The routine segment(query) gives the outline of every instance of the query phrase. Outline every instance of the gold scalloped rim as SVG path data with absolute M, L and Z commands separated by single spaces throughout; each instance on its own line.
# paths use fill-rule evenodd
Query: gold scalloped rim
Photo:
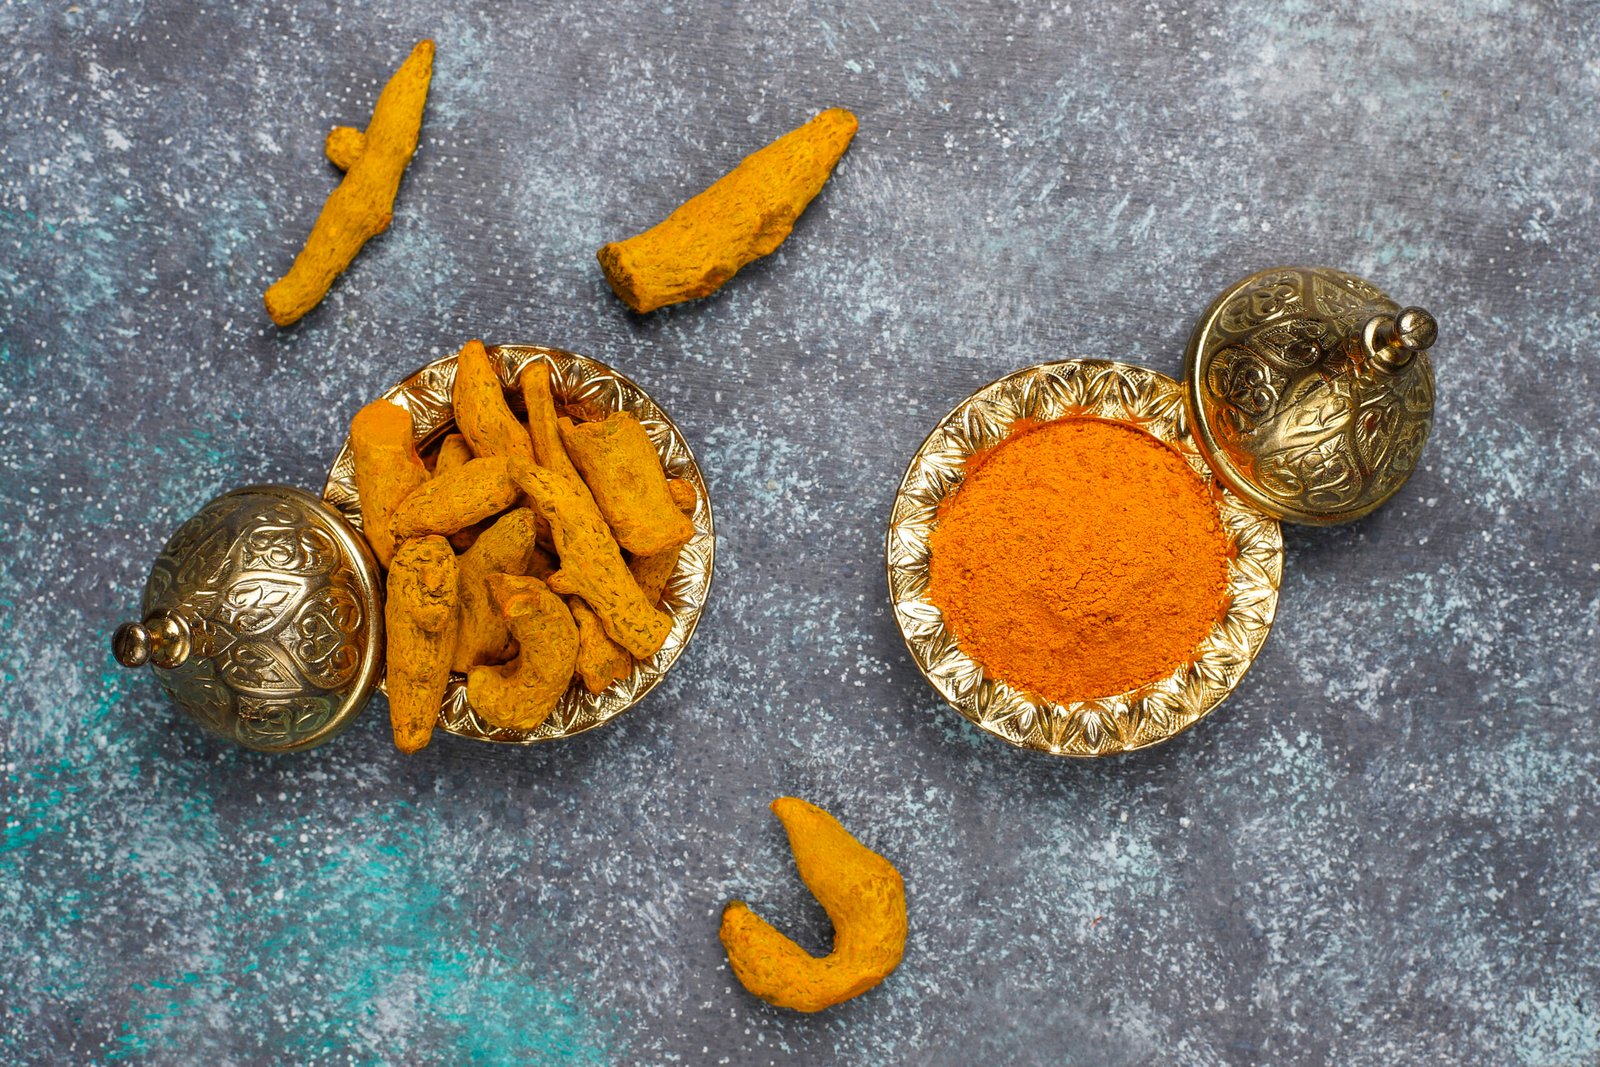
M 1275 615 L 1284 554 L 1280 524 L 1216 482 L 1190 435 L 1181 383 L 1154 371 L 1111 361 L 1071 360 L 1030 366 L 987 385 L 959 404 L 928 436 L 910 462 L 893 505 L 886 540 L 888 583 L 895 619 L 919 672 L 942 697 L 976 726 L 1017 746 L 1063 756 L 1094 757 L 1140 749 L 1175 736 L 1209 713 L 1237 686 L 1269 634 Z M 1236 549 L 1228 565 L 1229 608 L 1197 648 L 1193 663 L 1156 682 L 1110 697 L 1067 704 L 1037 701 L 989 674 L 957 646 L 937 607 L 928 600 L 930 538 L 941 502 L 962 483 L 967 458 L 1000 442 L 1019 418 L 1043 421 L 1085 414 L 1136 426 L 1175 448 L 1215 493 L 1220 518 Z
M 662 606 L 672 618 L 672 629 L 663 647 L 650 659 L 636 663 L 630 675 L 595 696 L 575 681 L 546 721 L 536 730 L 522 731 L 495 727 L 481 720 L 468 702 L 464 675 L 452 674 L 441 710 L 438 726 L 446 732 L 473 739 L 508 744 L 535 744 L 575 735 L 606 723 L 635 705 L 659 684 L 686 647 L 701 616 L 710 589 L 715 547 L 714 524 L 707 489 L 687 442 L 675 424 L 638 384 L 595 359 L 541 346 L 504 345 L 487 348 L 490 358 L 516 409 L 522 408 L 514 386 L 523 369 L 540 360 L 551 365 L 553 390 L 560 404 L 590 420 L 618 411 L 630 411 L 645 427 L 670 477 L 686 478 L 696 487 L 698 503 L 692 517 L 696 533 L 685 547 L 663 595 Z M 424 449 L 455 428 L 452 397 L 456 371 L 456 355 L 430 363 L 382 394 L 411 413 L 418 449 Z M 322 496 L 359 530 L 361 511 L 354 480 L 353 456 L 348 437 L 334 460 Z

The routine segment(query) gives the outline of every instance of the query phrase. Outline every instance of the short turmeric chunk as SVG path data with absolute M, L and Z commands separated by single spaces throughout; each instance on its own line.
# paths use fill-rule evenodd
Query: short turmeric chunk
M 344 178 L 327 199 L 304 246 L 288 273 L 265 291 L 264 302 L 273 321 L 282 328 L 291 325 L 316 306 L 367 241 L 388 229 L 401 178 L 415 151 L 432 70 L 434 42 L 422 40 L 381 91 L 368 125 L 358 147 L 347 134 L 339 134 L 337 142 L 324 146 L 331 159 L 349 164 Z
M 858 122 L 850 112 L 834 107 L 749 156 L 732 171 L 674 211 L 664 222 L 634 237 L 605 245 L 596 254 L 611 288 L 630 309 L 640 313 L 711 294 L 747 264 L 774 251 L 790 233 L 797 218 L 819 192 L 856 133 Z
M 567 602 L 578 628 L 579 642 L 576 670 L 586 689 L 592 694 L 598 694 L 620 679 L 625 678 L 631 673 L 633 661 L 627 652 L 608 637 L 599 619 L 580 598 L 572 597 Z
M 513 652 L 512 636 L 503 617 L 490 602 L 488 583 L 489 576 L 497 573 L 524 575 L 533 566 L 539 551 L 535 543 L 537 524 L 532 510 L 520 508 L 506 514 L 480 535 L 458 559 L 460 594 L 460 627 L 452 663 L 452 670 L 465 674 L 474 666 L 504 662 Z
M 414 445 L 412 417 L 407 410 L 387 400 L 380 399 L 364 406 L 351 421 L 350 435 L 358 497 L 361 505 L 363 532 L 380 564 L 388 568 L 395 552 L 396 539 L 392 529 L 392 517 L 399 505 L 419 486 L 428 480 L 428 472 Z
M 518 490 L 509 473 L 509 461 L 501 456 L 470 460 L 422 484 L 402 502 L 393 515 L 392 526 L 396 536 L 401 538 L 434 534 L 451 534 L 510 507 L 518 497 Z
M 442 536 L 406 541 L 395 554 L 388 576 L 385 614 L 387 675 L 386 682 L 395 745 L 403 752 L 413 753 L 428 745 L 448 682 L 458 625 L 458 577 L 455 554 Z
M 502 614 L 521 649 L 517 658 L 502 666 L 473 667 L 468 676 L 468 701 L 481 717 L 494 726 L 532 731 L 544 722 L 572 681 L 578 650 L 578 629 L 565 603 L 537 578 L 490 574 L 487 585 L 491 599 Z
M 567 419 L 560 420 L 560 434 L 567 452 L 581 473 L 599 509 L 622 547 L 637 555 L 647 555 L 689 542 L 695 531 L 692 523 L 675 504 L 660 458 L 643 425 L 629 412 L 615 412 L 603 421 L 575 424 Z

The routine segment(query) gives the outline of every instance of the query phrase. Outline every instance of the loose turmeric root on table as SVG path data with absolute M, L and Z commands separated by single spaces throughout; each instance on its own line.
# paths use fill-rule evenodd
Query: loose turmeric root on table
M 732 171 L 675 210 L 664 222 L 632 238 L 603 246 L 596 255 L 612 289 L 633 311 L 641 313 L 713 293 L 747 263 L 773 252 L 791 232 L 795 221 L 819 192 L 856 133 L 858 122 L 850 112 L 836 108 L 823 111 L 814 119 L 747 157 Z
M 561 440 L 570 458 L 581 473 L 599 509 L 620 545 L 635 555 L 648 555 L 691 540 L 695 527 L 675 503 L 660 458 L 643 425 L 629 412 L 614 412 L 603 421 L 575 424 L 568 419 L 559 420 Z
M 493 574 L 525 575 L 534 563 L 539 551 L 535 544 L 537 524 L 531 509 L 521 508 L 510 512 L 481 534 L 473 545 L 459 557 L 460 625 L 452 662 L 452 671 L 465 674 L 475 666 L 503 663 L 513 652 L 512 636 L 504 618 L 490 602 L 487 579 Z
M 490 597 L 501 612 L 521 649 L 517 658 L 502 666 L 479 666 L 468 674 L 468 701 L 483 719 L 497 727 L 532 731 L 544 722 L 572 681 L 578 650 L 578 629 L 565 603 L 537 578 L 495 574 L 487 579 Z
M 386 635 L 386 685 L 395 744 L 402 752 L 413 753 L 428 745 L 448 682 L 458 627 L 458 576 L 455 556 L 445 538 L 435 536 L 405 542 L 395 554 L 388 575 L 385 615 Z
M 345 176 L 327 199 L 304 246 L 287 274 L 267 289 L 263 300 L 273 321 L 282 328 L 291 325 L 316 306 L 367 241 L 388 229 L 401 178 L 415 151 L 431 75 L 435 43 L 423 39 L 382 89 L 366 131 L 356 140 L 336 130 L 324 145 L 330 159 L 348 164 Z
M 734 973 L 747 990 L 772 1004 L 805 1012 L 815 1012 L 850 999 L 877 985 L 898 966 L 903 956 L 908 927 L 903 879 L 889 862 L 857 841 L 828 813 L 802 800 L 783 796 L 770 806 L 785 827 L 801 878 L 825 910 L 836 928 L 833 952 L 822 958 L 814 957 L 754 913 L 741 901 L 730 902 L 723 914 L 720 935 Z
M 510 461 L 502 457 L 490 457 L 470 460 L 424 483 L 412 492 L 396 509 L 392 518 L 392 528 L 398 538 L 434 534 L 451 534 L 510 507 L 517 499 L 518 489 L 510 474 Z
M 548 578 L 550 588 L 563 595 L 578 594 L 600 618 L 608 635 L 637 659 L 647 659 L 662 647 L 672 628 L 671 618 L 648 603 L 621 557 L 621 552 L 586 491 L 566 483 L 542 467 L 516 467 L 517 482 L 551 527 L 561 568 Z
M 456 421 L 472 450 L 479 457 L 501 456 L 534 462 L 534 452 L 528 430 L 517 420 L 508 407 L 503 388 L 481 340 L 471 340 L 459 351 L 453 395 L 453 405 Z
M 388 567 L 395 552 L 396 539 L 392 531 L 392 516 L 398 506 L 419 486 L 429 479 L 428 472 L 414 445 L 412 417 L 407 410 L 387 400 L 377 400 L 361 408 L 352 420 L 350 434 L 357 491 L 361 506 L 363 531 L 380 565 Z

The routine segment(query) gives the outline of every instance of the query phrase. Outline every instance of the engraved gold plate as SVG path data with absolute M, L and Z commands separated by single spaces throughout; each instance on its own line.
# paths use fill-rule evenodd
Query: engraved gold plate
M 1210 712 L 1238 685 L 1269 633 L 1275 614 L 1284 556 L 1280 524 L 1216 482 L 1190 435 L 1182 387 L 1170 377 L 1141 368 L 1109 361 L 1069 360 L 1032 366 L 999 379 L 968 397 L 934 428 L 910 462 L 893 505 L 886 540 L 888 584 L 897 625 L 920 673 L 946 701 L 975 725 L 1017 746 L 1063 756 L 1101 756 L 1148 747 L 1180 733 Z M 1228 563 L 1226 612 L 1196 649 L 1192 662 L 1156 682 L 1110 697 L 1066 704 L 1039 701 L 993 677 L 959 647 L 928 595 L 931 537 L 941 503 L 963 483 L 967 458 L 1002 441 L 1019 419 L 1046 421 L 1071 416 L 1094 416 L 1133 425 L 1175 448 L 1214 492 L 1220 519 L 1235 549 Z
M 468 703 L 464 675 L 453 674 L 441 709 L 439 727 L 458 736 L 499 743 L 533 744 L 571 736 L 604 724 L 636 704 L 661 682 L 690 641 L 708 596 L 714 560 L 715 532 L 705 481 L 680 430 L 640 386 L 599 361 L 567 352 L 538 346 L 504 345 L 487 348 L 490 360 L 508 391 L 513 410 L 520 410 L 521 398 L 513 387 L 524 369 L 539 360 L 551 365 L 553 390 L 560 407 L 585 419 L 601 419 L 614 412 L 627 411 L 638 417 L 655 445 L 669 476 L 688 479 L 697 491 L 698 502 L 692 518 L 695 530 L 666 588 L 661 606 L 672 617 L 672 630 L 662 648 L 648 660 L 636 663 L 631 674 L 596 696 L 574 682 L 543 725 L 529 732 L 496 727 L 482 721 Z M 426 450 L 455 428 L 452 399 L 457 359 L 452 355 L 427 365 L 382 395 L 411 412 L 418 449 Z M 353 457 L 348 438 L 333 463 L 322 496 L 359 530 L 361 511 L 354 480 Z

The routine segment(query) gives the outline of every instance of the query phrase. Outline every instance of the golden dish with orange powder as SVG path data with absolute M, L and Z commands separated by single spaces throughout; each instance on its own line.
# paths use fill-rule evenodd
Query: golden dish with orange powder
M 1069 360 L 1027 367 L 981 388 L 939 423 L 913 456 L 894 502 L 886 542 L 887 577 L 895 619 L 919 672 L 954 708 L 982 729 L 1018 746 L 1060 755 L 1097 756 L 1138 749 L 1171 738 L 1210 712 L 1237 686 L 1271 629 L 1282 571 L 1283 547 L 1280 525 L 1220 484 L 1189 433 L 1182 387 L 1170 377 L 1142 368 L 1108 361 Z
M 1229 543 L 1208 488 L 1175 450 L 1138 428 L 1097 418 L 1074 417 L 1047 423 L 1022 423 L 999 445 L 968 460 L 966 482 L 943 504 L 932 538 L 930 600 L 939 607 L 961 647 L 996 677 L 1049 701 L 1065 703 L 1115 695 L 1155 681 L 1186 664 L 1225 608 Z

